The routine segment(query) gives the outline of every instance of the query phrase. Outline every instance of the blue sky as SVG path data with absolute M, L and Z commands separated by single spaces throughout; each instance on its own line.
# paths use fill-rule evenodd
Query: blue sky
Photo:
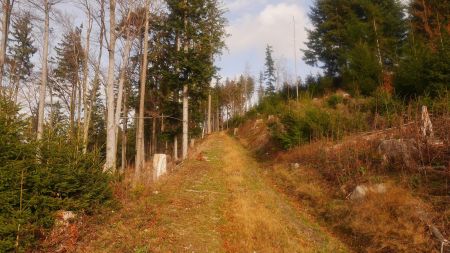
M 226 41 L 228 48 L 217 61 L 217 65 L 221 68 L 221 75 L 224 77 L 233 77 L 245 72 L 257 76 L 260 71 L 264 69 L 264 52 L 267 44 L 272 45 L 274 50 L 274 57 L 279 70 L 279 77 L 282 79 L 291 79 L 295 76 L 294 59 L 294 24 L 293 20 L 295 17 L 296 29 L 296 47 L 298 63 L 297 70 L 298 75 L 303 78 L 310 73 L 315 73 L 319 70 L 306 65 L 301 59 L 303 55 L 300 49 L 305 48 L 304 43 L 307 37 L 305 29 L 311 25 L 307 16 L 313 0 L 224 0 L 225 7 L 228 11 L 226 15 L 229 21 L 227 30 L 230 35 Z

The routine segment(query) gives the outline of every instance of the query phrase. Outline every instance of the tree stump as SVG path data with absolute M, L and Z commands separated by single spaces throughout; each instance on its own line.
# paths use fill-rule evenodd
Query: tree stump
M 162 176 L 167 173 L 167 155 L 165 154 L 155 154 L 153 158 L 153 180 L 155 181 L 159 179 Z

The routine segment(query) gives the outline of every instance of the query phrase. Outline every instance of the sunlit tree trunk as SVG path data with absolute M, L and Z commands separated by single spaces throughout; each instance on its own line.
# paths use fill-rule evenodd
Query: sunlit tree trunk
M 124 90 L 124 85 L 126 74 L 128 67 L 129 56 L 130 54 L 132 43 L 132 39 L 130 35 L 128 33 L 126 40 L 123 57 L 122 62 L 122 66 L 120 71 L 119 84 L 117 99 L 115 114 L 115 136 L 116 134 L 115 141 L 116 141 L 114 154 L 115 153 L 117 153 L 118 143 L 118 132 L 120 124 L 120 118 L 123 107 L 122 104 L 123 104 Z
M 178 139 L 176 135 L 174 138 L 174 151 L 173 149 L 174 155 L 174 160 L 177 161 L 178 159 Z
M 9 28 L 11 16 L 12 8 L 14 4 L 14 0 L 11 3 L 11 0 L 4 0 L 3 3 L 2 10 L 3 8 L 2 27 L 2 35 L 0 47 L 0 94 L 3 87 L 4 66 L 6 59 L 6 53 L 8 41 Z
M 143 49 L 142 64 L 140 80 L 140 91 L 139 112 L 138 121 L 136 150 L 135 175 L 135 181 L 139 181 L 145 162 L 145 154 L 144 131 L 144 121 L 145 93 L 145 89 L 147 78 L 148 52 L 148 42 L 149 20 L 149 12 L 150 0 L 146 0 L 145 7 L 145 25 L 143 43 Z
M 100 14 L 101 16 L 100 26 L 99 45 L 99 52 L 97 62 L 95 68 L 94 78 L 93 83 L 93 87 L 91 91 L 89 105 L 85 110 L 87 111 L 87 115 L 85 119 L 83 135 L 83 153 L 85 154 L 87 153 L 88 141 L 89 131 L 92 115 L 92 110 L 95 98 L 96 98 L 97 92 L 99 86 L 100 80 L 100 66 L 102 58 L 103 52 L 103 47 L 105 27 L 104 22 L 104 0 L 101 0 L 100 4 L 101 6 Z
M 184 84 L 183 86 L 182 101 L 183 105 L 182 122 L 182 158 L 183 160 L 187 159 L 188 153 L 188 120 L 189 103 L 188 98 L 189 97 L 188 90 L 189 92 L 188 84 Z M 186 34 L 185 34 L 183 43 L 184 45 L 184 52 L 187 53 L 188 45 Z M 184 32 L 187 33 L 187 13 L 185 13 L 184 16 Z M 183 4 L 187 5 L 187 0 L 185 0 Z
M 49 31 L 49 22 L 50 8 L 50 4 L 48 0 L 44 0 L 44 10 L 45 14 L 44 29 L 44 42 L 43 47 L 42 64 L 41 83 L 39 95 L 38 119 L 37 128 L 37 141 L 41 140 L 43 135 L 44 113 L 45 103 L 46 91 L 48 75 L 48 53 Z
M 208 117 L 207 122 L 208 120 L 207 125 L 207 133 L 210 134 L 211 134 L 212 130 L 211 121 L 211 103 L 212 105 L 211 91 L 209 91 L 208 98 Z
M 121 154 L 121 171 L 124 172 L 127 166 L 127 148 L 128 138 L 127 134 L 128 130 L 127 131 L 128 121 L 128 107 L 127 103 L 128 103 L 127 95 L 128 94 L 124 93 L 124 116 L 122 130 L 122 140 L 121 145 L 122 143 Z
M 109 50 L 109 54 L 108 77 L 106 87 L 107 111 L 107 120 L 106 155 L 106 161 L 105 165 L 104 170 L 110 170 L 114 173 L 116 166 L 116 158 L 115 147 L 116 143 L 115 136 L 116 138 L 115 127 L 115 120 L 114 118 L 115 114 L 114 79 L 115 53 L 116 37 L 116 33 L 115 29 L 116 25 L 115 15 L 116 5 L 116 0 L 110 0 L 110 38 L 108 52 Z
M 89 64 L 90 42 L 91 33 L 93 24 L 93 18 L 91 12 L 91 10 L 88 3 L 86 3 L 88 23 L 88 26 L 86 36 L 86 42 L 84 55 L 83 70 L 83 97 L 84 123 L 84 130 L 86 129 L 86 125 L 88 116 L 88 81 L 89 67 L 88 69 Z M 80 127 L 78 131 L 81 131 L 81 127 Z M 84 137 L 83 139 L 83 146 L 84 144 Z
M 188 150 L 188 105 L 188 86 L 186 83 L 183 87 L 183 114 L 182 129 L 183 133 L 182 146 L 182 158 L 183 160 L 187 158 Z

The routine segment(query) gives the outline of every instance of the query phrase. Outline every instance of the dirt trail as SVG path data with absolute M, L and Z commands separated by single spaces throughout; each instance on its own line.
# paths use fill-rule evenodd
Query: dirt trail
M 348 252 L 345 246 L 292 205 L 285 197 L 271 187 L 264 178 L 258 164 L 238 142 L 221 132 L 211 136 L 197 148 L 197 152 L 201 153 L 205 159 L 190 159 L 181 168 L 159 182 L 145 198 L 141 198 L 138 203 L 133 203 L 107 218 L 88 234 L 84 238 L 78 249 L 79 252 Z

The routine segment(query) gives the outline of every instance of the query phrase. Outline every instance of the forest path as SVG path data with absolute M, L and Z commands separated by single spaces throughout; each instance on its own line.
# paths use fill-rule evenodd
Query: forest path
M 344 245 L 293 206 L 287 198 L 278 192 L 265 180 L 259 165 L 239 143 L 224 133 L 218 133 L 212 135 L 197 147 L 195 158 L 187 160 L 182 168 L 163 178 L 139 204 L 133 204 L 119 211 L 112 220 L 99 225 L 93 232 L 94 236 L 78 250 L 82 252 L 287 252 L 348 252 Z

